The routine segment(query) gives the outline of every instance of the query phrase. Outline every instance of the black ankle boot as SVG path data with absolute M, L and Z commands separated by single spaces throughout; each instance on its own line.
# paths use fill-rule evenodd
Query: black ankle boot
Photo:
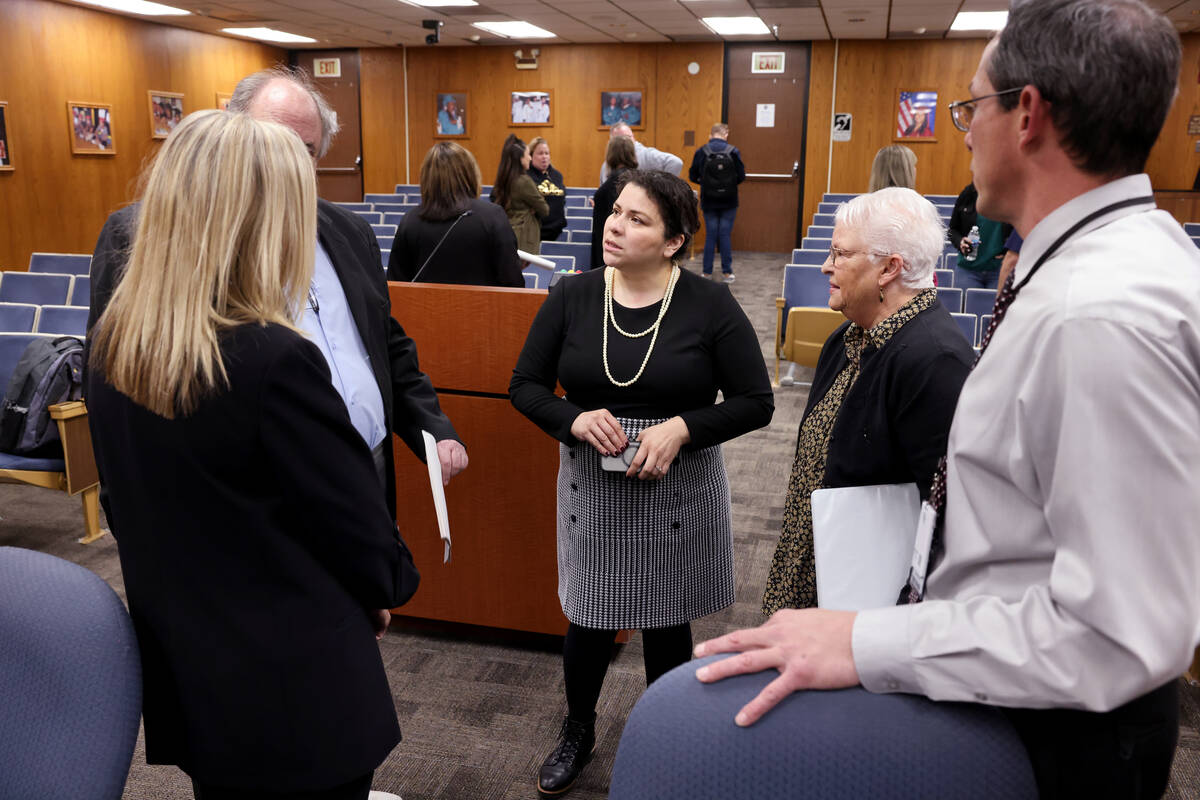
M 574 784 L 585 766 L 591 759 L 595 748 L 594 717 L 586 722 L 573 719 L 568 716 L 564 720 L 556 746 L 540 768 L 538 779 L 538 792 L 541 797 L 555 797 L 566 793 Z

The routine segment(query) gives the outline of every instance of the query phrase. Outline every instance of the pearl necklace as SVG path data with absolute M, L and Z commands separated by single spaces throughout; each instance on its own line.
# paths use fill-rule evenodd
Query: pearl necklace
M 617 324 L 613 310 L 613 286 L 615 271 L 613 267 L 605 267 L 604 314 L 602 341 L 602 354 L 604 370 L 609 382 L 618 387 L 629 387 L 640 378 L 646 367 L 655 345 L 662 321 L 667 311 L 681 271 L 677 265 L 673 265 L 657 319 L 650 327 L 640 333 L 631 333 L 624 330 Z M 651 341 L 640 367 L 635 375 L 627 381 L 619 381 L 614 378 L 609 367 L 608 352 L 608 329 L 610 321 L 616 331 L 627 338 L 640 338 L 652 333 Z

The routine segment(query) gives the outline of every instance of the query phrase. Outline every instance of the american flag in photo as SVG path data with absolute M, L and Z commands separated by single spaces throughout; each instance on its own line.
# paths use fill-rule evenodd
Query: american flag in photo
M 915 136 L 934 136 L 934 126 L 937 98 L 937 92 L 908 92 L 900 91 L 899 96 L 899 104 L 896 137 Z M 918 121 L 919 112 L 924 112 L 928 123 L 919 130 L 914 130 L 914 126 Z

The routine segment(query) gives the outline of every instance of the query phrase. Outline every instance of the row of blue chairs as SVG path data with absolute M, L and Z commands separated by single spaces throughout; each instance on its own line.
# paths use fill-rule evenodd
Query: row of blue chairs
M 821 266 L 828 257 L 831 240 L 822 239 L 816 240 L 805 238 L 802 243 L 803 247 L 792 250 L 790 264 L 798 265 Z M 958 254 L 954 252 L 943 252 L 939 259 L 935 272 L 939 273 L 948 271 L 952 273 L 954 268 L 957 264 Z M 943 283 L 940 279 L 937 285 L 953 285 Z
M 35 333 L 78 336 L 85 336 L 89 308 L 85 306 L 57 305 L 39 305 L 27 303 L 14 303 L 0 302 L 0 332 L 23 333 Z
M 60 306 L 64 305 L 88 307 L 90 301 L 90 277 L 85 274 L 73 275 L 38 272 L 0 271 L 0 303 L 19 303 L 43 306 L 48 305 Z
M 79 275 L 87 276 L 90 272 L 91 254 L 76 254 L 44 253 L 38 252 L 31 255 L 28 271 L 32 273 L 45 273 Z

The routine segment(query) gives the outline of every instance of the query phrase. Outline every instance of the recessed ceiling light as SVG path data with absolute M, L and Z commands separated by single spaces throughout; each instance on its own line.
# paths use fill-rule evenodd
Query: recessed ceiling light
M 770 30 L 760 18 L 755 16 L 743 16 L 741 17 L 706 17 L 701 19 L 702 23 L 715 33 L 719 35 L 747 35 L 770 34 Z
M 1008 11 L 992 11 L 990 12 L 959 12 L 949 29 L 958 31 L 991 31 L 1000 30 L 1006 26 Z
M 80 0 L 88 4 L 113 10 L 150 16 L 185 15 L 190 15 L 190 11 L 144 0 Z
M 521 39 L 532 38 L 555 38 L 556 34 L 525 21 L 511 20 L 513 21 L 493 21 L 472 23 L 473 26 L 497 35 L 507 38 Z
M 476 6 L 479 4 L 474 0 L 402 0 L 402 2 L 413 5 L 424 7 L 447 7 L 458 6 L 462 7 L 469 6 Z
M 315 43 L 316 39 L 263 27 L 252 27 L 248 28 L 223 28 L 222 32 L 269 42 L 284 43 Z

